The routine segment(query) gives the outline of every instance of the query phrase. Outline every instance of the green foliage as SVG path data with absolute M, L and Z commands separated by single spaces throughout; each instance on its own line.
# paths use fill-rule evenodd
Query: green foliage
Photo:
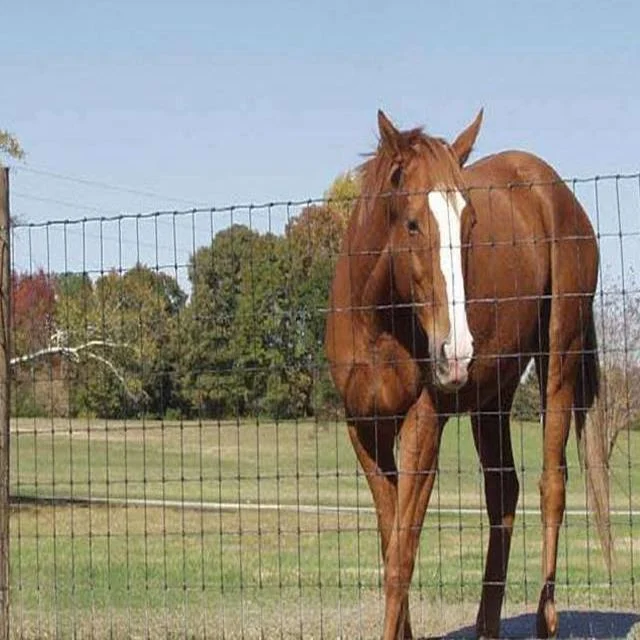
M 40 404 L 38 402 L 32 385 L 27 382 L 21 381 L 12 385 L 11 402 L 12 406 L 11 411 L 13 416 L 19 416 L 25 418 L 42 418 L 48 415 L 47 409 Z
M 191 302 L 184 316 L 181 367 L 181 390 L 193 413 L 216 418 L 232 415 L 267 415 L 282 418 L 312 414 L 313 367 L 320 326 L 310 326 L 312 302 L 300 294 L 301 273 L 294 268 L 293 247 L 286 237 L 258 233 L 237 225 L 217 234 L 210 247 L 201 248 L 192 259 L 189 273 L 193 289 Z M 322 296 L 326 296 L 328 283 L 326 278 L 318 284 Z
M 524 381 L 521 382 L 515 396 L 512 408 L 512 417 L 517 420 L 529 422 L 537 422 L 540 418 L 540 395 L 537 376 L 535 371 L 530 371 L 525 377 Z
M 111 271 L 94 280 L 86 274 L 61 274 L 49 277 L 41 273 L 20 279 L 15 299 L 21 300 L 21 328 L 18 356 L 32 351 L 26 340 L 37 334 L 37 348 L 54 347 L 64 351 L 67 406 L 63 409 L 71 415 L 123 418 L 141 415 L 154 416 L 219 418 L 255 415 L 283 419 L 335 415 L 341 404 L 330 378 L 324 354 L 324 324 L 331 278 L 353 202 L 359 191 L 358 181 L 351 173 L 339 177 L 327 192 L 325 204 L 305 207 L 288 224 L 283 235 L 261 233 L 238 224 L 217 233 L 209 245 L 200 248 L 191 256 L 188 271 L 192 292 L 188 299 L 174 278 L 140 264 L 125 272 Z M 22 414 L 32 412 L 25 404 L 15 410 Z M 39 302 L 37 317 L 32 313 L 34 299 Z
M 360 194 L 361 188 L 359 174 L 349 171 L 336 178 L 325 194 L 328 206 L 339 218 L 345 227 L 356 200 Z
M 179 360 L 181 389 L 183 396 L 193 411 L 210 416 L 219 417 L 244 411 L 248 392 L 241 384 L 240 358 L 243 354 L 237 352 L 238 309 L 243 291 L 243 283 L 251 263 L 252 243 L 259 235 L 241 226 L 234 226 L 217 234 L 210 247 L 202 247 L 192 256 L 189 268 L 189 276 L 192 286 L 191 302 L 184 316 Z
M 339 253 L 351 210 L 360 191 L 359 180 L 355 174 L 349 172 L 338 177 L 325 195 L 325 204 L 307 206 L 287 227 L 285 236 L 289 246 L 290 260 L 289 307 L 288 311 L 290 344 L 288 356 L 291 374 L 296 378 L 297 384 L 291 384 L 292 398 L 296 398 L 295 415 L 334 415 L 341 408 L 341 401 L 330 378 L 324 351 L 324 336 L 325 312 L 328 302 L 328 294 L 336 259 Z
M 86 274 L 62 274 L 58 279 L 59 294 L 56 309 L 56 324 L 59 338 L 67 348 L 87 347 L 78 351 L 78 361 L 70 381 L 71 413 L 75 415 L 95 415 L 105 417 L 126 417 L 144 412 L 162 416 L 168 407 L 178 403 L 175 393 L 175 355 L 172 350 L 178 317 L 186 302 L 186 296 L 172 277 L 144 266 L 138 265 L 123 274 L 112 271 L 93 283 Z
M 0 155 L 4 154 L 14 159 L 20 160 L 25 157 L 25 153 L 16 136 L 5 130 L 0 129 Z

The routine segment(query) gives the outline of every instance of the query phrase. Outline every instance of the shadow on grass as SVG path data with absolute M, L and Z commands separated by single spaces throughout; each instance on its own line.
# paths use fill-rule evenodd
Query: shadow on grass
M 616 639 L 629 637 L 631 630 L 636 624 L 640 624 L 640 614 L 628 612 L 596 611 L 560 611 L 560 615 L 558 638 L 573 638 Z M 535 619 L 535 614 L 529 613 L 503 619 L 501 627 L 501 638 L 521 639 L 534 637 L 536 624 Z M 441 639 L 475 638 L 475 626 L 467 626 L 448 633 Z M 640 634 L 633 636 L 640 638 Z
M 29 506 L 36 506 L 40 507 L 51 506 L 71 506 L 69 505 L 88 507 L 92 506 L 92 501 L 86 498 L 67 497 L 55 496 L 46 496 L 22 495 L 10 494 L 10 507 Z

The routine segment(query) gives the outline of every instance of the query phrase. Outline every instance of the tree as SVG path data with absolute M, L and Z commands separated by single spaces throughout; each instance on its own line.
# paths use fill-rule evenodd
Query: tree
M 0 129 L 0 169 L 4 167 L 2 159 L 5 155 L 16 160 L 22 160 L 26 155 L 18 139 L 12 134 L 6 130 Z M 12 216 L 12 220 L 15 222 L 16 218 Z
M 336 179 L 325 195 L 324 204 L 307 206 L 287 226 L 285 233 L 289 249 L 290 261 L 288 291 L 290 332 L 295 338 L 295 358 L 300 380 L 310 381 L 305 387 L 305 410 L 307 414 L 327 411 L 334 413 L 342 405 L 331 381 L 324 352 L 324 333 L 325 317 L 331 280 L 335 264 L 350 215 L 360 190 L 359 180 L 353 173 L 347 172 Z
M 347 171 L 336 178 L 325 194 L 325 200 L 329 208 L 333 211 L 335 216 L 340 219 L 342 226 L 345 228 L 357 199 L 361 191 L 361 182 L 358 172 Z
M 44 354 L 50 345 L 51 338 L 55 331 L 56 280 L 40 269 L 35 273 L 12 273 L 12 360 L 15 372 L 12 398 L 13 402 L 13 412 L 23 415 L 35 415 L 47 413 L 64 403 L 64 399 L 60 397 L 60 386 L 57 382 L 60 363 L 49 361 L 39 357 L 28 358 L 24 359 L 25 354 Z M 16 368 L 15 363 L 21 363 L 22 367 Z
M 601 371 L 599 396 L 593 414 L 593 419 L 600 421 L 606 429 L 609 459 L 614 451 L 619 435 L 626 430 L 639 427 L 640 421 L 640 296 L 634 273 L 628 273 L 625 289 L 615 284 L 610 284 L 600 299 L 596 301 L 596 329 L 598 333 L 599 356 Z
M 335 391 L 328 378 L 323 353 L 324 323 L 330 279 L 353 202 L 359 190 L 357 177 L 349 173 L 338 177 L 328 191 L 324 204 L 305 207 L 287 226 L 284 237 L 259 233 L 242 225 L 234 225 L 216 234 L 209 246 L 198 249 L 190 259 L 189 274 L 193 294 L 184 312 L 179 343 L 180 394 L 189 412 L 210 417 L 221 417 L 265 414 L 280 418 L 312 415 Z
M 238 343 L 234 336 L 237 329 L 237 313 L 243 285 L 251 258 L 252 245 L 258 234 L 241 225 L 235 225 L 216 234 L 209 247 L 201 247 L 191 258 L 188 272 L 192 287 L 191 300 L 184 317 L 180 371 L 182 394 L 193 412 L 215 417 L 244 414 L 246 399 L 245 391 L 239 379 Z
M 24 354 L 44 348 L 48 345 L 54 329 L 54 321 L 56 298 L 56 281 L 41 269 L 34 274 L 13 272 L 12 277 L 12 292 L 13 354 Z
M 515 395 L 512 407 L 512 417 L 516 420 L 530 422 L 536 422 L 540 421 L 541 401 L 538 378 L 532 360 L 522 377 L 518 388 Z
M 292 417 L 300 414 L 300 400 L 295 390 L 286 320 L 288 304 L 286 243 L 283 238 L 270 234 L 253 236 L 247 263 L 243 265 L 234 332 L 231 347 L 236 356 L 235 363 L 235 385 L 244 392 L 239 407 L 244 412 L 254 414 L 267 414 L 274 417 Z
M 0 155 L 4 154 L 14 159 L 20 160 L 25 157 L 25 153 L 18 139 L 12 134 L 6 130 L 0 129 Z
M 186 301 L 186 295 L 172 276 L 139 264 L 120 277 L 116 300 L 100 301 L 112 307 L 117 325 L 111 324 L 110 331 L 115 335 L 119 335 L 118 342 L 129 347 L 119 352 L 127 358 L 126 370 L 135 383 L 144 402 L 145 411 L 159 417 L 163 416 L 167 409 L 178 404 L 176 367 L 179 354 L 176 350 L 177 343 L 175 336 L 179 328 L 180 316 Z M 100 279 L 97 284 L 97 293 L 101 294 Z
M 192 258 L 189 273 L 192 284 L 192 297 L 185 313 L 182 344 L 183 348 L 181 387 L 183 396 L 188 399 L 192 412 L 214 417 L 266 415 L 281 419 L 311 415 L 314 411 L 314 386 L 317 380 L 318 359 L 322 357 L 324 318 L 331 264 L 325 241 L 321 240 L 314 250 L 309 250 L 301 236 L 295 236 L 296 222 L 292 220 L 293 238 L 264 234 L 236 225 L 217 234 L 209 247 L 199 249 Z M 302 220 L 314 222 L 314 209 Z
M 177 343 L 173 335 L 187 297 L 173 277 L 141 265 L 137 265 L 123 274 L 113 271 L 100 277 L 94 284 L 85 274 L 65 274 L 59 278 L 59 300 L 56 314 L 59 339 L 67 354 L 76 362 L 75 376 L 71 381 L 72 412 L 94 414 L 104 417 L 123 417 L 144 411 L 161 417 L 167 409 L 179 403 L 176 393 L 175 355 L 170 348 Z
M 352 173 L 345 173 L 337 178 L 325 195 L 323 204 L 313 204 L 303 208 L 299 214 L 289 222 L 284 233 L 291 244 L 293 267 L 299 270 L 301 277 L 306 277 L 310 271 L 320 263 L 327 263 L 332 266 L 339 252 L 350 214 L 360 189 L 358 180 Z
M 87 274 L 13 274 L 14 353 L 11 362 L 15 372 L 14 412 L 21 414 L 90 414 L 102 417 L 123 417 L 144 412 L 162 417 L 168 408 L 180 407 L 181 400 L 177 392 L 177 332 L 187 297 L 173 277 L 140 264 L 122 274 L 114 271 L 102 276 L 94 283 Z

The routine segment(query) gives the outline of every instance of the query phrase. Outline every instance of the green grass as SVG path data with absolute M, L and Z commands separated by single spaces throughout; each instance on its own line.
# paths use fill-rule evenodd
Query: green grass
M 16 637 L 82 636 L 105 637 L 261 637 L 299 637 L 375 635 L 380 628 L 382 574 L 375 520 L 372 512 L 318 512 L 231 510 L 201 512 L 194 509 L 59 504 L 15 507 L 11 521 L 11 551 L 13 626 Z M 42 498 L 56 496 L 171 499 L 187 501 L 371 506 L 367 484 L 360 475 L 343 425 L 226 423 L 102 423 L 19 420 L 12 425 L 12 495 Z M 425 525 L 413 586 L 413 618 L 422 633 L 434 633 L 472 622 L 480 590 L 488 525 L 482 513 L 452 514 L 437 508 L 483 507 L 482 484 L 467 419 L 449 424 L 443 440 L 439 477 Z M 608 583 L 591 522 L 584 515 L 568 515 L 560 543 L 558 598 L 561 607 L 637 609 L 640 593 L 640 517 L 627 514 L 612 517 L 618 559 L 612 582 Z M 541 526 L 539 516 L 528 511 L 537 508 L 541 437 L 538 424 L 515 424 L 512 432 L 523 491 L 519 505 L 527 510 L 516 522 L 509 576 L 507 611 L 519 612 L 535 606 L 539 588 Z M 640 510 L 640 433 L 621 436 L 613 461 L 612 503 L 617 510 Z M 584 491 L 572 441 L 569 447 L 570 481 L 567 501 L 571 509 L 585 508 Z
M 371 505 L 368 487 L 357 473 L 358 466 L 343 424 L 284 423 L 196 423 L 53 421 L 15 420 L 12 442 L 12 487 L 14 493 L 24 496 L 60 496 L 167 499 L 201 501 L 361 505 Z M 445 431 L 441 450 L 439 487 L 433 500 L 447 506 L 482 507 L 481 475 L 467 418 L 451 421 Z M 618 509 L 640 509 L 640 491 L 629 490 L 640 485 L 640 433 L 632 432 L 630 437 L 621 437 L 612 460 L 613 487 L 612 506 Z M 520 506 L 537 507 L 542 443 L 541 430 L 537 424 L 515 423 L 513 427 L 513 445 L 522 488 Z M 568 445 L 569 482 L 568 507 L 584 508 L 585 496 L 573 438 Z

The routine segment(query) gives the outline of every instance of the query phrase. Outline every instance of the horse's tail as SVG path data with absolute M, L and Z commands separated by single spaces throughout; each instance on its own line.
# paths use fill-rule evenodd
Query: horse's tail
M 599 368 L 597 342 L 594 319 L 591 315 L 587 328 L 574 396 L 574 412 L 580 464 L 586 473 L 588 500 L 594 516 L 604 558 L 609 572 L 611 571 L 613 547 L 609 515 L 609 491 L 608 452 L 605 420 L 598 415 L 589 415 L 589 409 L 595 404 L 599 391 Z

